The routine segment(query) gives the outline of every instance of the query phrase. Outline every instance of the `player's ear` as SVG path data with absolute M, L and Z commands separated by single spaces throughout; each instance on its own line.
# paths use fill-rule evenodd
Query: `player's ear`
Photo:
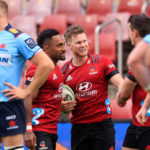
M 45 51 L 48 55 L 48 49 L 49 49 L 48 45 L 44 45 L 43 47 L 44 53 Z
M 139 37 L 139 32 L 135 29 L 133 29 L 133 34 L 134 32 L 135 37 Z

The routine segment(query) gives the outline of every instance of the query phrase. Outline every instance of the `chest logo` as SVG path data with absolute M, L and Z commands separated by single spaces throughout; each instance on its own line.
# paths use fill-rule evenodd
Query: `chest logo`
M 53 80 L 57 79 L 57 77 L 55 73 L 54 72 L 53 79 Z
M 76 90 L 78 90 L 80 92 L 84 92 L 90 90 L 92 87 L 92 83 L 88 82 L 83 82 L 79 84 L 78 84 L 76 88 Z
M 66 80 L 67 81 L 69 81 L 73 79 L 71 76 L 72 75 L 69 75 Z
M 3 66 L 10 66 L 11 64 L 11 55 L 7 54 L 0 54 L 0 65 Z
M 59 85 L 58 92 L 62 92 L 62 90 L 64 83 L 62 83 Z
M 89 70 L 89 74 L 92 75 L 93 74 L 97 74 L 99 72 L 96 71 L 94 66 L 91 66 Z

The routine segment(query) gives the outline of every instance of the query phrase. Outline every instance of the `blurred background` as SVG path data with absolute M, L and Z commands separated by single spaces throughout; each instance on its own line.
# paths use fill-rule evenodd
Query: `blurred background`
M 121 74 L 125 76 L 127 72 L 126 60 L 129 54 L 133 47 L 131 44 L 128 33 L 128 27 L 127 25 L 129 16 L 134 14 L 145 13 L 150 16 L 150 0 L 5 0 L 8 4 L 9 8 L 9 12 L 8 17 L 10 24 L 22 31 L 30 34 L 30 36 L 36 41 L 37 34 L 45 29 L 50 28 L 54 28 L 58 30 L 62 35 L 68 26 L 72 25 L 79 24 L 83 25 L 87 32 L 90 47 L 89 54 L 100 54 L 105 55 L 111 59 L 117 67 Z M 132 104 L 131 97 L 128 101 L 125 107 L 121 108 L 118 107 L 115 100 L 115 96 L 117 91 L 110 83 L 109 85 L 109 96 L 111 100 L 112 108 L 112 117 L 115 124 L 116 134 L 116 150 L 121 150 L 122 143 L 125 135 L 125 133 L 130 121 L 132 120 L 132 116 L 131 112 Z M 58 139 L 57 150 L 70 150 L 70 134 L 71 126 L 69 118 L 71 117 L 71 114 L 66 114 L 61 112 L 60 119 L 58 126 Z M 22 86 L 24 82 L 24 77 L 27 70 L 31 64 L 27 61 L 24 71 L 20 85 Z M 72 57 L 69 48 L 66 53 L 66 61 L 67 61 Z M 60 67 L 66 62 L 64 61 L 59 62 Z

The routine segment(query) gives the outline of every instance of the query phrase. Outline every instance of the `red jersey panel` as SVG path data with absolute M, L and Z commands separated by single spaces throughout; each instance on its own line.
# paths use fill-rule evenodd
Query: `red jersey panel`
M 91 123 L 103 121 L 104 119 L 111 118 L 111 112 L 110 101 L 108 98 L 108 82 L 110 78 L 114 75 L 118 73 L 115 66 L 109 59 L 104 56 L 94 55 L 90 56 L 88 56 L 88 58 L 84 64 L 80 66 L 75 66 L 72 64 L 72 60 L 68 62 L 63 66 L 62 70 L 64 74 L 64 82 L 72 88 L 75 94 L 77 101 L 77 105 L 73 111 L 72 110 L 72 115 L 71 122 L 74 123 Z
M 39 93 L 37 97 L 33 101 L 33 116 L 32 121 L 33 127 L 33 131 L 43 131 L 51 133 L 57 133 L 57 125 L 60 112 L 60 107 L 62 98 L 61 93 L 62 93 L 63 79 L 62 73 L 59 67 L 57 65 L 55 68 L 50 74 L 48 78 L 41 88 L 39 89 Z M 31 65 L 33 66 L 28 70 L 26 77 L 26 84 L 27 84 L 32 81 L 32 79 L 36 70 L 36 66 L 35 65 Z
M 139 84 L 137 84 L 133 92 L 132 99 L 132 108 L 133 120 L 133 124 L 137 126 L 144 126 L 139 123 L 138 122 L 135 116 L 136 116 L 136 115 L 140 109 L 143 104 L 145 98 L 147 94 Z M 128 71 L 127 77 L 129 77 L 127 78 L 134 82 L 136 82 L 136 80 L 133 74 L 131 73 L 133 72 Z M 144 125 L 145 126 L 150 126 L 150 117 Z

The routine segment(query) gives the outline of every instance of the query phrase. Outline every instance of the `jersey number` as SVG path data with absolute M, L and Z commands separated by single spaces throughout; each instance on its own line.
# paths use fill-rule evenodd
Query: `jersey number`
M 32 124 L 34 125 L 38 125 L 39 123 L 39 121 L 37 120 L 40 116 L 44 114 L 45 110 L 44 112 L 44 109 L 40 108 L 34 108 L 33 111 L 33 115 L 35 115 L 32 119 Z

